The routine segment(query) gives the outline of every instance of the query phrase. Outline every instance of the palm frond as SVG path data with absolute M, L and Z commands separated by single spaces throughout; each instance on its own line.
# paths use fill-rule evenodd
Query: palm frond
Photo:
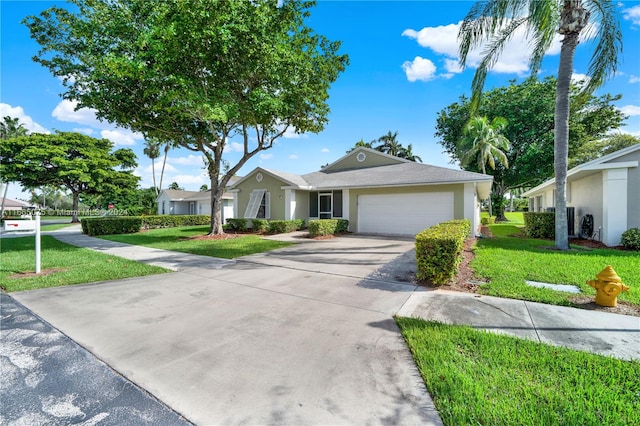
M 616 10 L 616 6 L 613 2 L 606 0 L 593 0 L 588 3 L 588 7 L 591 14 L 590 19 L 598 25 L 597 36 L 598 43 L 590 60 L 587 74 L 590 78 L 589 82 L 583 87 L 582 95 L 588 95 L 603 84 L 606 79 L 614 75 L 617 69 L 619 54 L 622 53 L 622 35 Z

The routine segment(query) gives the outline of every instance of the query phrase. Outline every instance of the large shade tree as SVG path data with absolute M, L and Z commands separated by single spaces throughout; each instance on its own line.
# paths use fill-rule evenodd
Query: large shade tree
M 80 197 L 84 195 L 96 195 L 108 191 L 116 193 L 136 188 L 139 178 L 132 173 L 137 164 L 135 155 L 131 149 L 120 149 L 113 151 L 113 143 L 106 139 L 97 139 L 75 132 L 57 132 L 53 134 L 34 134 L 0 141 L 0 174 L 28 189 L 40 187 L 47 185 L 57 188 L 66 188 L 73 198 L 72 214 L 72 222 L 78 222 L 78 209 Z
M 348 64 L 347 56 L 338 53 L 340 44 L 315 33 L 307 24 L 313 2 L 283 0 L 227 1 L 195 0 L 74 0 L 77 12 L 54 7 L 37 16 L 28 17 L 25 22 L 42 49 L 34 59 L 62 78 L 66 88 L 63 97 L 79 101 L 77 106 L 94 108 L 100 118 L 201 154 L 205 157 L 211 188 L 211 234 L 223 233 L 221 218 L 222 195 L 228 182 L 251 157 L 274 146 L 275 141 L 289 131 L 301 133 L 321 131 L 328 120 L 328 89 Z M 240 138 L 243 149 L 241 158 L 225 172 L 221 169 L 223 152 L 228 139 Z
M 536 78 L 530 78 L 520 83 L 512 82 L 507 86 L 495 88 L 484 93 L 477 109 L 477 114 L 492 120 L 498 117 L 504 117 L 508 124 L 501 132 L 511 142 L 511 149 L 506 152 L 509 168 L 503 167 L 499 162 L 494 170 L 487 170 L 487 174 L 494 175 L 495 189 L 502 187 L 505 191 L 512 192 L 533 187 L 548 179 L 553 173 L 554 144 L 553 137 L 556 78 L 548 77 L 541 81 Z M 571 94 L 571 111 L 569 119 L 569 158 L 580 155 L 581 147 L 594 140 L 606 138 L 608 133 L 620 127 L 626 116 L 613 104 L 621 97 L 607 94 L 597 97 L 589 97 L 579 96 L 581 86 L 578 84 L 573 87 Z M 451 104 L 438 113 L 435 136 L 453 162 L 459 162 L 467 149 L 462 143 L 464 130 L 471 117 L 470 99 L 462 95 L 459 101 Z M 474 163 L 469 163 L 464 169 L 477 172 L 482 170 Z
M 459 30 L 460 45 L 459 49 L 461 65 L 466 65 L 468 55 L 474 48 L 484 45 L 483 57 L 477 68 L 472 85 L 472 107 L 477 108 L 487 73 L 499 59 L 505 45 L 516 32 L 525 30 L 530 37 L 532 45 L 530 66 L 533 76 L 539 71 L 545 54 L 550 48 L 556 34 L 562 35 L 557 81 L 554 129 L 554 166 L 556 185 L 556 221 L 555 244 L 557 249 L 569 250 L 566 210 L 566 183 L 568 163 L 570 97 L 571 79 L 574 67 L 574 55 L 581 37 L 587 28 L 593 28 L 596 33 L 596 46 L 587 71 L 589 79 L 582 92 L 587 96 L 603 84 L 606 78 L 614 74 L 617 68 L 618 54 L 622 48 L 622 36 L 616 11 L 616 2 L 608 0 L 491 0 L 475 3 L 465 18 Z
M 28 131 L 22 122 L 17 118 L 5 116 L 0 123 L 0 140 L 3 140 L 15 137 L 27 135 Z M 0 192 L 2 195 L 2 200 L 0 210 L 0 218 L 4 217 L 6 197 L 8 192 L 9 182 L 0 173 Z

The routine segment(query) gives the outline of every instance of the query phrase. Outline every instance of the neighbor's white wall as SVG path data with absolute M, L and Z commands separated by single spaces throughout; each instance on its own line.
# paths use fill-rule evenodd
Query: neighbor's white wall
M 579 235 L 582 217 L 587 214 L 593 215 L 594 219 L 594 232 L 603 226 L 602 183 L 602 173 L 596 173 L 584 178 L 571 182 L 571 198 L 567 205 L 575 207 L 575 212 L 577 225 L 576 232 Z
M 627 230 L 627 195 L 628 177 L 627 168 L 605 170 L 602 172 L 603 192 L 603 220 L 602 241 L 609 246 L 615 246 L 620 244 L 621 240 L 621 234 Z

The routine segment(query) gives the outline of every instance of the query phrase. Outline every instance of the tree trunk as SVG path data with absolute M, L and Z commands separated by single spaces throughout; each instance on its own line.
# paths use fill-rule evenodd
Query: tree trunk
M 9 183 L 7 182 L 5 182 L 4 187 L 4 192 L 0 210 L 0 219 L 3 219 L 4 217 L 5 207 L 5 203 L 8 190 L 8 187 Z
M 574 56 L 579 39 L 580 23 L 585 20 L 582 14 L 587 13 L 582 7 L 580 1 L 568 0 L 563 11 L 563 24 L 559 31 L 565 35 L 562 41 L 556 91 L 556 98 L 554 120 L 554 164 L 556 184 L 555 205 L 555 247 L 560 250 L 569 250 L 566 204 L 566 188 L 568 160 L 569 121 L 570 105 L 569 100 L 571 77 L 573 72 Z M 576 21 L 580 22 L 576 28 Z M 572 28 L 566 32 L 565 28 Z
M 157 197 L 159 194 L 159 190 L 157 186 L 156 185 L 155 166 L 155 160 L 156 159 L 152 158 L 152 174 L 153 184 L 156 195 Z
M 224 187 L 217 182 L 212 179 L 211 182 L 212 187 L 211 192 L 211 219 L 210 226 L 209 235 L 219 235 L 224 234 L 224 230 L 222 225 L 222 196 L 224 192 Z
M 72 192 L 72 200 L 73 198 L 72 207 L 72 218 L 71 222 L 74 223 L 78 223 L 80 222 L 78 218 L 79 200 L 79 193 L 75 192 Z
M 167 157 L 169 149 L 169 145 L 168 143 L 165 147 L 165 149 L 163 161 L 160 178 L 158 192 L 162 190 L 162 184 L 163 178 L 166 162 Z

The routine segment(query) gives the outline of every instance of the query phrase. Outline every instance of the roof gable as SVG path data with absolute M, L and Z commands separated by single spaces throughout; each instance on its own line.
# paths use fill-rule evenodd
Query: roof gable
M 283 186 L 306 187 L 310 185 L 308 183 L 302 176 L 291 173 L 267 169 L 261 167 L 257 167 L 245 176 L 232 184 L 231 187 L 235 189 L 248 179 L 257 175 L 257 173 L 261 173 L 266 174 L 282 182 Z
M 323 168 L 321 171 L 327 173 L 345 170 L 366 168 L 386 165 L 399 164 L 405 162 L 409 162 L 409 160 L 403 159 L 386 154 L 373 149 L 362 147 L 357 147 L 336 161 Z

